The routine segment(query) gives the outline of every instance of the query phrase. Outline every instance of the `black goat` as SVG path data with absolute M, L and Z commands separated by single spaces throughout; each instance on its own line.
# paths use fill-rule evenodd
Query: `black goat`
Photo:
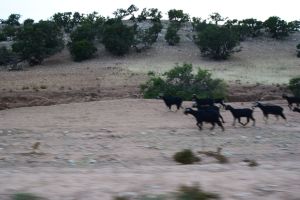
M 196 104 L 196 107 L 205 106 L 212 106 L 216 103 L 218 103 L 222 105 L 224 107 L 225 107 L 224 100 L 223 98 L 219 98 L 215 99 L 211 98 L 206 98 L 200 99 L 195 95 L 197 94 L 193 94 L 192 99 Z
M 283 93 L 282 98 L 286 99 L 288 103 L 288 107 L 292 110 L 292 107 L 294 103 L 298 106 L 296 107 L 299 107 L 300 101 L 300 97 L 296 97 L 288 96 L 284 94 Z
M 296 108 L 296 107 L 292 110 L 295 112 L 299 112 L 300 114 L 300 108 Z
M 196 125 L 200 128 L 198 129 L 202 130 L 203 122 L 207 122 L 212 124 L 212 126 L 211 130 L 213 130 L 215 126 L 215 123 L 222 128 L 222 131 L 224 131 L 224 128 L 219 118 L 219 113 L 214 110 L 199 110 L 197 111 L 190 108 L 186 108 L 184 112 L 185 115 L 189 114 L 193 115 L 196 119 L 197 120 L 197 124 Z
M 261 104 L 260 102 L 256 102 L 254 106 L 253 105 L 253 109 L 255 107 L 259 107 L 262 111 L 265 118 L 268 119 L 268 115 L 270 114 L 275 115 L 278 120 L 278 116 L 282 116 L 281 117 L 286 120 L 286 118 L 284 114 L 283 113 L 283 108 L 280 106 L 269 104 Z
M 214 104 L 214 100 L 210 98 L 206 98 L 202 99 L 197 98 L 196 94 L 193 94 L 192 99 L 195 103 L 196 103 L 197 107 L 202 106 L 213 106 Z
M 212 106 L 197 106 L 196 104 L 197 110 L 204 110 L 204 111 L 208 110 L 212 110 L 216 111 L 219 115 L 219 117 L 222 121 L 222 123 L 226 123 L 225 122 L 221 114 L 220 113 L 220 108 L 219 107 L 214 105 Z
M 171 110 L 172 105 L 176 105 L 177 106 L 177 110 L 180 110 L 178 109 L 182 108 L 182 103 L 183 101 L 181 97 L 173 96 L 161 96 L 160 94 L 159 98 L 163 99 L 164 102 L 167 107 Z
M 225 105 L 225 109 L 230 111 L 232 114 L 234 119 L 233 124 L 234 127 L 235 125 L 236 119 L 238 119 L 238 122 L 244 126 L 245 126 L 249 123 L 250 119 L 253 121 L 253 126 L 255 126 L 255 119 L 253 117 L 253 110 L 248 108 L 242 108 L 236 109 L 234 108 L 230 105 Z M 247 121 L 244 125 L 240 120 L 242 120 L 239 118 L 244 117 L 248 118 L 247 119 Z

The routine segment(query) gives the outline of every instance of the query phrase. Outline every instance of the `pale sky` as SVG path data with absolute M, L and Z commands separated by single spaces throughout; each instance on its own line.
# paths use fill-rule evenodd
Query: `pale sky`
M 204 19 L 208 18 L 209 14 L 216 12 L 220 13 L 222 17 L 229 17 L 229 19 L 238 19 L 255 18 L 262 21 L 266 20 L 269 16 L 277 16 L 287 21 L 300 20 L 300 0 L 220 0 L 169 0 L 112 0 L 0 0 L 0 19 L 6 19 L 11 13 L 21 14 L 21 21 L 30 18 L 36 21 L 43 19 L 48 19 L 56 12 L 78 12 L 86 14 L 95 11 L 104 17 L 111 16 L 114 11 L 119 8 L 127 8 L 132 4 L 136 5 L 141 10 L 144 8 L 158 8 L 165 16 L 169 9 L 180 9 L 187 13 L 192 17 L 200 17 Z

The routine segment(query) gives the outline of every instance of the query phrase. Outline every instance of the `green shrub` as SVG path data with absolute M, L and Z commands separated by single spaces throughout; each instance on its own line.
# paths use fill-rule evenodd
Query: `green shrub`
M 12 196 L 12 200 L 40 200 L 43 199 L 37 196 L 29 193 L 28 193 L 17 193 Z
M 178 191 L 176 196 L 176 200 L 203 200 L 216 199 L 220 199 L 219 195 L 214 193 L 204 191 L 197 185 L 193 185 L 195 186 L 181 186 Z
M 37 23 L 32 24 L 28 24 L 21 27 L 17 33 L 12 46 L 13 51 L 20 55 L 21 60 L 27 60 L 31 66 L 39 64 L 46 58 L 62 50 L 64 46 L 63 35 L 60 29 L 54 22 L 50 21 L 42 21 L 42 20 Z
M 198 94 L 199 97 L 224 98 L 227 92 L 227 87 L 224 81 L 220 79 L 213 79 L 210 74 L 207 70 L 203 70 L 199 68 L 197 73 L 195 74 L 192 73 L 193 69 L 192 64 L 187 64 L 185 63 L 181 66 L 177 65 L 172 69 L 161 76 L 151 73 L 147 74 L 150 78 L 146 83 L 141 85 L 141 91 L 145 98 L 154 98 L 161 94 L 168 95 L 180 96 L 185 100 L 191 100 L 193 94 Z
M 177 24 L 173 23 L 170 23 L 170 24 L 167 29 L 166 36 L 165 34 L 165 39 L 169 45 L 173 46 L 179 43 L 180 42 L 180 38 L 178 34 L 177 33 L 179 29 Z
M 287 22 L 276 16 L 271 16 L 273 17 L 269 17 L 263 24 L 263 25 L 266 29 L 266 32 L 269 32 L 273 38 L 280 39 L 281 39 L 290 35 L 288 34 L 295 32 L 299 28 L 299 24 L 296 21 L 292 22 Z
M 192 163 L 196 162 L 200 161 L 200 158 L 196 157 L 192 151 L 188 149 L 183 149 L 185 150 L 176 153 L 173 157 L 173 159 L 177 162 L 184 164 L 194 164 Z
M 13 53 L 5 47 L 1 47 L 0 50 L 0 66 L 2 65 L 6 65 L 10 63 L 11 60 L 12 62 Z
M 6 41 L 6 35 L 2 32 L 0 32 L 0 43 L 2 41 Z
M 220 27 L 216 25 L 211 25 L 206 27 L 203 31 L 199 32 L 198 32 L 196 37 L 194 37 L 194 40 L 196 44 L 199 48 L 201 52 L 202 55 L 205 56 L 218 60 L 227 59 L 231 54 L 235 52 L 235 47 L 238 46 L 239 42 L 239 38 L 236 32 L 233 32 L 232 30 L 225 27 Z
M 111 19 L 106 22 L 104 26 L 103 37 L 103 43 L 106 49 L 110 52 L 115 55 L 119 55 L 120 56 L 125 54 L 129 52 L 131 46 L 133 45 L 134 41 L 134 30 L 133 28 L 123 24 L 121 20 L 115 19 Z
M 183 23 L 188 22 L 190 18 L 189 19 L 189 15 L 183 12 L 183 10 L 179 10 L 173 9 L 168 11 L 169 22 L 170 22 L 168 27 L 167 32 L 165 36 L 165 39 L 169 45 L 175 45 L 179 43 L 180 39 L 179 35 L 177 33 L 181 27 Z
M 97 49 L 91 41 L 85 40 L 82 40 L 78 41 L 70 42 L 68 46 L 71 54 L 74 60 L 77 61 L 82 61 L 91 58 L 97 50 Z
M 290 79 L 288 88 L 291 90 L 294 95 L 300 97 L 300 76 L 298 77 L 297 77 Z

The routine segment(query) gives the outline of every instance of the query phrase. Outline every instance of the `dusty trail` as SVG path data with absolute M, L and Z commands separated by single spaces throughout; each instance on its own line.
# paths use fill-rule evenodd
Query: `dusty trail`
M 248 126 L 244 128 L 240 126 L 232 127 L 232 118 L 230 112 L 221 112 L 225 120 L 225 133 L 216 127 L 213 132 L 209 131 L 210 125 L 205 124 L 202 133 L 196 128 L 195 121 L 192 117 L 183 115 L 182 111 L 176 112 L 169 112 L 160 100 L 123 99 L 111 100 L 24 108 L 18 108 L 0 111 L 0 199 L 6 200 L 9 194 L 20 192 L 31 192 L 53 200 L 70 199 L 107 200 L 119 194 L 129 194 L 133 195 L 142 193 L 159 194 L 173 191 L 181 184 L 191 184 L 196 181 L 207 190 L 217 192 L 225 199 L 289 199 L 294 200 L 299 198 L 300 176 L 300 140 L 299 113 L 289 111 L 284 101 L 272 101 L 283 106 L 288 119 L 288 123 L 271 117 L 268 124 L 263 123 L 261 111 L 256 109 L 254 115 L 257 120 L 256 127 Z M 218 147 L 223 147 L 223 152 L 230 160 L 229 164 L 218 164 L 214 159 L 201 156 L 204 160 L 197 164 L 186 166 L 176 164 L 172 159 L 174 153 L 186 148 L 198 151 L 202 149 L 209 150 L 214 150 Z M 255 159 L 260 165 L 254 168 L 248 167 L 246 163 L 241 161 L 246 158 Z M 33 153 L 32 145 L 40 141 L 40 147 Z M 189 106 L 192 102 L 184 102 L 184 106 Z M 243 107 L 251 106 L 251 103 L 244 103 Z M 206 143 L 201 145 L 201 135 Z M 242 106 L 239 102 L 233 106 Z

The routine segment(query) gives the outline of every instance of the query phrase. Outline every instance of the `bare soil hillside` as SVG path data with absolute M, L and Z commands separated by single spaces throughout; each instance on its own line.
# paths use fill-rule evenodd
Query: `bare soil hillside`
M 253 39 L 249 39 L 241 43 L 242 51 L 233 55 L 229 60 L 223 61 L 214 61 L 201 57 L 199 50 L 192 40 L 192 33 L 189 26 L 180 31 L 181 41 L 178 46 L 168 46 L 163 39 L 164 31 L 160 36 L 158 42 L 150 49 L 141 53 L 131 52 L 127 55 L 122 57 L 113 56 L 106 52 L 103 46 L 98 46 L 98 54 L 94 59 L 78 63 L 72 61 L 67 49 L 48 59 L 41 65 L 33 67 L 25 67 L 25 71 L 7 71 L 4 69 L 0 70 L 0 109 L 24 106 L 43 105 L 48 105 L 60 103 L 79 102 L 105 99 L 126 98 L 130 97 L 133 98 L 140 97 L 139 85 L 147 80 L 146 73 L 150 70 L 158 72 L 163 72 L 170 69 L 177 63 L 192 63 L 195 69 L 199 67 L 209 70 L 215 77 L 223 79 L 229 84 L 229 101 L 253 101 L 259 98 L 270 99 L 280 99 L 283 92 L 286 92 L 286 86 L 290 78 L 300 74 L 300 60 L 296 56 L 295 46 L 300 42 L 300 34 L 296 33 L 284 40 L 280 41 L 265 37 L 261 37 Z

